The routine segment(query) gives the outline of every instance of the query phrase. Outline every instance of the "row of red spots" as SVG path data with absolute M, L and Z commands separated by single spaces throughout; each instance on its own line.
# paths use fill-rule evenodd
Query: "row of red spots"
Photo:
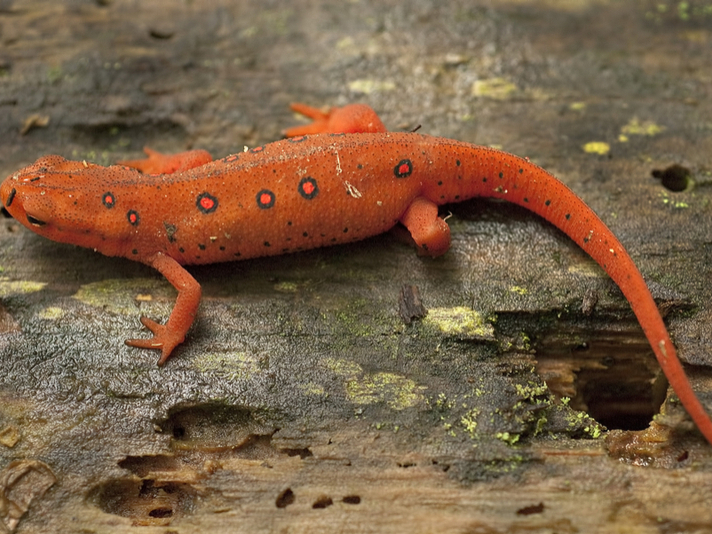
M 210 214 L 217 210 L 218 206 L 218 199 L 214 196 L 207 192 L 202 192 L 196 199 L 196 206 L 203 214 Z M 116 205 L 117 202 L 114 194 L 110 192 L 105 192 L 102 196 L 102 204 L 108 209 L 113 209 Z M 140 222 L 140 216 L 138 211 L 132 209 L 127 211 L 126 216 L 130 225 L 134 226 L 138 226 Z
M 297 189 L 300 195 L 307 200 L 312 200 L 318 195 L 319 189 L 317 181 L 311 177 L 306 177 L 299 181 Z M 256 198 L 257 206 L 261 209 L 268 209 L 273 207 L 276 201 L 276 197 L 275 193 L 268 189 L 262 189 L 257 193 Z

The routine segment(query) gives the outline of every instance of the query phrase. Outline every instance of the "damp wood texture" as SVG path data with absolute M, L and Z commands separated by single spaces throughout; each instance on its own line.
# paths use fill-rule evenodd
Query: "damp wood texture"
M 124 338 L 144 335 L 138 315 L 166 320 L 175 299 L 175 291 L 148 267 L 40 238 L 4 217 L 0 232 L 0 532 L 144 532 L 148 526 L 181 532 L 365 532 L 489 532 L 704 531 L 711 522 L 712 450 L 668 391 L 648 344 L 620 290 L 573 242 L 536 216 L 505 203 L 478 200 L 449 205 L 452 248 L 440 259 L 421 258 L 399 229 L 367 241 L 259 259 L 189 267 L 204 290 L 200 312 L 186 340 L 160 369 L 154 354 L 123 345 Z M 0 9 L 0 174 L 4 177 L 48 154 L 105 165 L 141 157 L 144 144 L 165 153 L 203 147 L 217 159 L 274 141 L 300 120 L 287 110 L 291 100 L 322 107 L 361 101 L 375 108 L 390 130 L 419 132 L 504 149 L 550 170 L 588 203 L 621 240 L 646 278 L 702 404 L 712 406 L 711 256 L 712 116 L 703 70 L 712 52 L 711 13 L 706 3 L 421 2 L 410 7 L 400 2 L 316 3 L 275 2 L 258 8 L 247 2 L 48 2 L 5 2 Z M 202 215 L 224 200 L 203 188 L 192 199 Z M 258 208 L 271 209 L 272 189 L 250 199 Z M 299 184 L 306 203 L 322 183 Z M 141 214 L 126 212 L 128 224 L 142 224 Z M 115 192 L 106 190 L 104 207 L 116 202 Z

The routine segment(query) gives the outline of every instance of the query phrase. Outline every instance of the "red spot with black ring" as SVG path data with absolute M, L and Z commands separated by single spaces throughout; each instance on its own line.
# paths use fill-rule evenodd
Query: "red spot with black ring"
M 107 192 L 102 195 L 102 202 L 104 206 L 108 209 L 110 209 L 114 207 L 116 202 L 114 196 L 111 192 Z
M 257 193 L 256 198 L 257 204 L 260 209 L 268 209 L 274 206 L 276 198 L 275 195 L 271 190 L 264 189 Z
M 209 214 L 214 212 L 218 206 L 218 199 L 206 192 L 204 192 L 197 196 L 196 205 L 201 212 L 205 214 Z
M 299 192 L 302 197 L 308 200 L 315 198 L 319 194 L 319 189 L 316 180 L 311 177 L 305 177 L 299 182 L 298 189 Z
M 140 221 L 140 218 L 138 212 L 134 210 L 129 210 L 127 213 L 127 218 L 129 223 L 133 226 L 138 226 Z
M 394 171 L 394 175 L 398 178 L 405 178 L 411 175 L 413 171 L 413 167 L 412 162 L 408 159 L 403 159 L 395 166 Z

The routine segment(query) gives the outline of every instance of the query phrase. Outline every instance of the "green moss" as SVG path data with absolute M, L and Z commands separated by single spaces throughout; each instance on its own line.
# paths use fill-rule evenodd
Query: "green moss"
M 495 433 L 495 437 L 500 440 L 503 441 L 511 446 L 515 445 L 520 439 L 520 434 L 516 433 L 503 432 Z
M 572 431 L 580 429 L 594 439 L 600 438 L 605 429 L 598 423 L 584 412 L 575 412 L 569 417 L 568 429 Z
M 453 408 L 454 404 L 452 401 L 450 401 L 445 393 L 440 393 L 436 399 L 432 404 L 435 407 L 440 410 L 449 410 Z
M 541 403 L 541 400 L 536 398 L 548 394 L 548 387 L 544 384 L 538 384 L 534 383 L 527 386 L 520 384 L 514 384 L 518 395 L 522 400 L 518 402 L 524 402 L 536 404 Z
M 510 286 L 509 291 L 523 296 L 528 294 L 528 290 L 525 288 L 518 286 Z
M 372 326 L 378 318 L 373 316 L 367 311 L 372 304 L 369 300 L 361 298 L 359 299 L 350 299 L 346 302 L 340 303 L 338 308 L 332 315 L 336 320 L 335 328 L 345 332 L 351 336 L 364 337 L 373 335 Z M 324 320 L 328 322 L 329 314 L 323 316 Z M 363 319 L 368 318 L 368 320 Z
M 475 432 L 477 428 L 477 418 L 481 412 L 478 408 L 472 408 L 465 413 L 460 419 L 460 423 L 464 430 L 469 434 L 472 439 L 476 436 Z

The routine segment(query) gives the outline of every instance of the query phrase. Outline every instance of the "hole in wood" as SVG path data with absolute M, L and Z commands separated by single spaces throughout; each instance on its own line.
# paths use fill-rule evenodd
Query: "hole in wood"
M 313 456 L 313 454 L 308 448 L 298 449 L 291 448 L 283 449 L 283 450 L 287 455 L 291 457 L 298 456 L 302 459 L 308 458 Z
M 677 192 L 683 191 L 688 188 L 692 181 L 690 170 L 678 164 L 674 164 L 664 169 L 655 169 L 651 171 L 651 175 L 655 178 L 659 179 L 664 187 L 670 191 Z
M 635 324 L 626 321 L 617 323 L 616 330 L 585 331 L 573 329 L 547 335 L 537 343 L 537 369 L 551 391 L 560 399 L 569 398 L 569 405 L 574 409 L 586 412 L 597 421 L 609 429 L 640 430 L 647 428 L 653 417 L 658 412 L 666 394 L 667 383 L 661 372 L 646 338 Z
M 313 503 L 312 508 L 315 509 L 323 509 L 328 507 L 332 505 L 333 504 L 333 500 L 329 497 L 325 495 L 321 496 Z
M 274 456 L 276 452 L 271 445 L 271 436 L 277 429 L 261 424 L 259 414 L 239 406 L 233 406 L 216 403 L 206 403 L 189 406 L 181 406 L 171 410 L 166 419 L 158 422 L 161 431 L 172 436 L 176 446 L 183 450 L 200 450 L 213 452 L 224 451 L 236 451 L 254 453 L 259 449 L 262 456 Z
M 131 478 L 129 479 L 113 479 L 93 488 L 88 495 L 88 500 L 104 512 L 131 519 L 134 525 L 145 526 L 168 526 L 175 517 L 193 514 L 197 495 L 197 491 L 188 484 L 147 479 L 141 481 Z
M 275 503 L 277 508 L 285 508 L 290 505 L 294 503 L 296 498 L 294 493 L 289 487 L 280 493 L 277 498 Z
M 151 510 L 149 514 L 150 517 L 159 518 L 167 518 L 173 516 L 173 509 L 166 507 L 162 507 Z

